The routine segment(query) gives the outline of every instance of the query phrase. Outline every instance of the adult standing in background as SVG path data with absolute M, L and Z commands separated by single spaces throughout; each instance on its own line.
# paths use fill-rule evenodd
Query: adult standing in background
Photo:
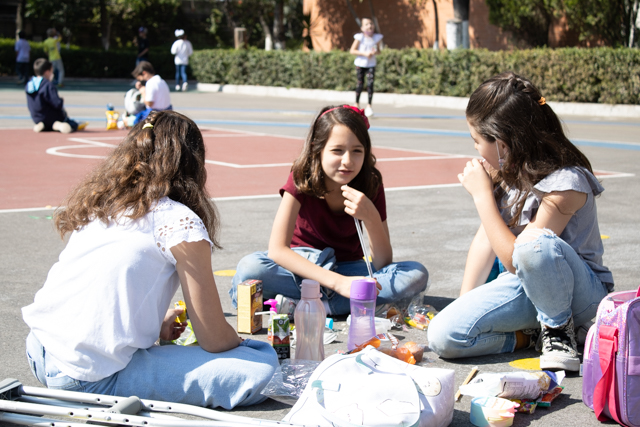
M 30 47 L 29 43 L 26 39 L 25 33 L 22 31 L 18 31 L 18 39 L 15 44 L 16 60 L 16 71 L 18 78 L 18 85 L 26 84 L 29 77 Z
M 149 61 L 148 55 L 150 46 L 149 41 L 147 37 L 147 29 L 144 27 L 140 27 L 138 31 L 137 43 L 138 49 L 138 54 L 136 60 L 136 65 L 143 61 Z
M 47 38 L 43 43 L 45 52 L 48 56 L 49 61 L 52 63 L 54 71 L 54 78 L 53 83 L 59 87 L 63 87 L 63 81 L 65 76 L 65 72 L 60 50 L 60 35 L 54 27 L 47 30 Z
M 175 56 L 174 60 L 176 68 L 176 72 L 175 76 L 176 82 L 175 90 L 178 91 L 182 89 L 182 91 L 187 91 L 188 86 L 186 69 L 189 62 L 189 58 L 193 52 L 192 44 L 187 39 L 185 32 L 181 29 L 175 30 L 175 35 L 177 39 L 173 44 L 171 48 L 171 53 Z M 182 87 L 180 84 L 180 79 L 182 79 Z

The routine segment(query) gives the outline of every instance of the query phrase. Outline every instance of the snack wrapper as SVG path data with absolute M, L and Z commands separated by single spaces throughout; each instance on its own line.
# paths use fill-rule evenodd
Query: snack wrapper
M 536 399 L 559 385 L 565 376 L 564 371 L 553 372 L 549 371 L 543 371 L 539 372 L 517 372 L 495 373 L 484 373 L 477 376 L 468 384 L 460 387 L 460 393 L 474 397 L 483 396 L 490 396 L 499 397 L 507 399 Z

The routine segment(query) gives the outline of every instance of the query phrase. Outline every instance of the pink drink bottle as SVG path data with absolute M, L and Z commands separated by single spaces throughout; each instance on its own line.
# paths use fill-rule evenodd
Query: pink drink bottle
M 324 360 L 324 331 L 326 319 L 326 311 L 321 300 L 320 285 L 317 281 L 306 279 L 302 281 L 301 292 L 301 299 L 296 306 L 294 314 L 294 321 L 296 329 L 296 344 L 295 359 L 300 359 L 320 361 Z
M 377 292 L 375 279 L 361 279 L 352 281 L 350 293 L 350 297 L 351 317 L 347 345 L 347 349 L 351 351 L 359 345 L 367 341 L 376 335 L 375 328 L 375 320 L 374 316 L 375 312 Z

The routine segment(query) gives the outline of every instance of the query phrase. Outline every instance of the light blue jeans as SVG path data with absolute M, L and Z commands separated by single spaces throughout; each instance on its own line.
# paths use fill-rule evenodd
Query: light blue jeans
M 175 65 L 176 69 L 175 78 L 176 82 L 176 86 L 180 85 L 180 80 L 182 77 L 182 82 L 185 83 L 187 82 L 187 75 L 186 68 L 187 70 L 187 65 L 181 64 L 177 64 Z
M 269 258 L 266 252 L 255 252 L 244 257 L 239 263 L 229 293 L 233 304 L 237 309 L 237 284 L 249 279 L 258 279 L 263 281 L 263 293 L 264 299 L 274 298 L 278 293 L 298 301 L 301 297 L 301 283 L 303 278 L 282 267 Z M 428 272 L 421 263 L 410 261 L 390 264 L 374 272 L 373 276 L 382 287 L 376 301 L 377 305 L 395 302 L 413 297 L 426 289 L 428 280 Z M 364 260 L 345 262 L 337 262 L 332 247 L 321 250 L 304 247 L 295 247 L 293 251 L 319 266 L 345 276 L 368 276 L 368 271 Z M 345 315 L 350 313 L 350 300 L 325 287 L 321 287 L 322 300 L 328 302 L 332 315 Z
M 513 263 L 517 273 L 502 272 L 494 281 L 478 287 L 455 300 L 435 317 L 428 328 L 428 339 L 430 348 L 443 358 L 456 358 L 513 352 L 516 345 L 515 331 L 532 328 L 540 328 L 540 323 L 553 327 L 563 326 L 572 315 L 576 326 L 586 323 L 596 315 L 598 304 L 608 293 L 607 288 L 571 246 L 555 235 L 543 235 L 534 240 L 514 246 Z
M 41 344 L 34 334 L 30 333 L 26 341 L 27 356 L 32 372 L 41 383 L 51 389 L 65 390 L 126 397 L 134 395 L 145 399 L 187 404 L 205 407 L 231 409 L 236 406 L 246 406 L 259 403 L 267 398 L 260 393 L 271 379 L 278 364 L 278 359 L 274 350 L 268 343 L 254 340 L 246 340 L 233 350 L 221 353 L 209 353 L 197 346 L 179 346 L 175 345 L 157 346 L 136 351 L 128 365 L 122 370 L 98 382 L 79 381 L 63 374 L 57 367 L 52 357 Z

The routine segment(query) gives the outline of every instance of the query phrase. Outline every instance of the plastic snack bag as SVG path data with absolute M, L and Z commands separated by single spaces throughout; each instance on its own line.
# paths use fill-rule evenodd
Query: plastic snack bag
M 280 365 L 276 370 L 272 378 L 265 388 L 261 391 L 262 394 L 279 402 L 292 405 L 298 400 L 305 388 L 310 377 L 313 372 L 321 362 L 298 359 L 283 359 Z
M 499 397 L 507 399 L 537 399 L 537 398 L 558 386 L 565 376 L 564 371 L 553 372 L 547 371 L 539 372 L 518 372 L 496 373 L 486 373 L 480 374 L 473 379 L 469 384 L 460 386 L 460 392 L 465 395 L 476 397 L 481 396 L 490 396 Z

